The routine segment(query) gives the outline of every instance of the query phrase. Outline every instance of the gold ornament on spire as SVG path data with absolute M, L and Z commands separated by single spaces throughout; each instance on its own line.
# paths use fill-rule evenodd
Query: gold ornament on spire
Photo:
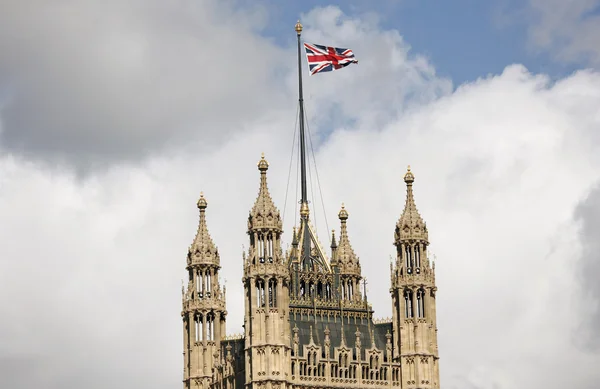
M 338 215 L 339 219 L 342 221 L 344 221 L 348 219 L 348 212 L 346 211 L 344 203 L 342 203 L 341 209 Z
M 207 208 L 207 202 L 204 196 L 203 192 L 201 192 L 200 195 L 200 197 L 197 203 L 197 205 L 200 210 L 203 210 Z
M 259 171 L 264 172 L 266 172 L 268 169 L 269 165 L 265 157 L 264 153 L 261 153 L 261 159 L 257 164 Z
M 295 30 L 299 36 L 301 34 L 303 27 L 299 20 L 298 20 L 295 26 Z
M 414 181 L 414 175 L 411 171 L 410 165 L 408 165 L 406 175 L 405 173 L 404 179 L 405 183 L 410 184 L 412 184 Z
M 308 217 L 310 212 L 309 209 L 308 204 L 305 202 L 304 201 L 301 205 L 300 210 L 300 215 L 303 217 Z

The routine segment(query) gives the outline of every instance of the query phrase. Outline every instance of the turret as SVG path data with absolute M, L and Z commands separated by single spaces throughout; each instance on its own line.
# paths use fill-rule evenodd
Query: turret
M 182 312 L 184 331 L 184 388 L 190 389 L 208 387 L 213 381 L 212 368 L 221 361 L 219 353 L 221 339 L 225 336 L 226 308 L 224 290 L 221 290 L 218 280 L 220 265 L 220 258 L 218 250 L 208 231 L 206 215 L 207 202 L 202 193 L 197 204 L 200 213 L 198 229 L 192 244 L 188 249 L 187 260 L 188 283 L 187 290 L 183 290 Z
M 427 226 L 417 209 L 413 192 L 414 175 L 409 166 L 404 178 L 407 187 L 405 207 L 396 225 L 394 244 L 397 250 L 395 265 L 391 270 L 391 287 L 393 319 L 393 338 L 392 351 L 393 359 L 402 363 L 402 381 L 407 383 L 407 388 L 439 388 L 439 378 L 435 300 L 436 290 L 434 272 L 427 258 L 427 247 L 429 243 Z
M 258 164 L 260 175 L 259 193 L 248 219 L 249 250 L 244 262 L 245 315 L 246 351 L 246 383 L 254 386 L 267 385 L 278 385 L 283 389 L 290 375 L 290 328 L 288 312 L 289 308 L 289 270 L 281 249 L 282 222 L 279 211 L 273 203 L 267 184 L 267 172 L 269 165 L 263 155 Z

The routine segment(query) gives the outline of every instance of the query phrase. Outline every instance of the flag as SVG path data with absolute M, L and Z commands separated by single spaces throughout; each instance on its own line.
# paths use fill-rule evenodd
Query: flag
M 316 44 L 304 43 L 310 74 L 313 75 L 322 72 L 326 72 L 339 69 L 353 63 L 358 63 L 358 60 L 355 59 L 354 54 L 350 49 L 330 47 Z

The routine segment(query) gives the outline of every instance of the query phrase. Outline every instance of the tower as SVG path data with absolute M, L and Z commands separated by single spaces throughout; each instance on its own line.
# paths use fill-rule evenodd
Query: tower
M 416 207 L 413 192 L 414 176 L 409 166 L 404 178 L 407 188 L 405 207 L 396 225 L 395 233 L 396 261 L 391 273 L 391 287 L 393 319 L 393 360 L 401 362 L 402 388 L 439 388 L 438 345 L 437 345 L 435 272 L 428 259 L 427 248 L 429 244 L 427 227 Z
M 182 312 L 184 331 L 184 389 L 191 389 L 207 388 L 213 383 L 213 368 L 220 363 L 220 343 L 225 334 L 226 305 L 225 290 L 221 290 L 218 280 L 220 265 L 220 257 L 217 249 L 208 231 L 206 220 L 207 201 L 202 194 L 197 204 L 200 213 L 198 229 L 193 242 L 188 251 L 187 259 L 188 285 L 187 290 L 182 290 Z
M 270 389 L 274 388 L 283 389 L 289 386 L 290 355 L 289 290 L 289 270 L 281 249 L 282 222 L 279 211 L 274 205 L 267 186 L 267 176 L 268 164 L 263 155 L 258 164 L 260 175 L 260 184 L 259 193 L 248 219 L 248 232 L 250 243 L 248 254 L 244 256 L 243 280 L 245 295 L 245 320 L 244 318 L 246 361 L 245 367 L 246 375 L 246 387 Z

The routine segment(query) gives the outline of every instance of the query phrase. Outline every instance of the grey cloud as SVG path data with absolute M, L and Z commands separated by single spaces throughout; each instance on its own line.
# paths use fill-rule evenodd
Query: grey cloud
M 600 184 L 596 186 L 576 209 L 575 217 L 580 223 L 581 227 L 579 237 L 582 250 L 582 254 L 579 262 L 580 270 L 581 289 L 588 302 L 579 331 L 575 338 L 580 345 L 587 350 L 594 351 L 600 350 Z
M 85 2 L 62 0 L 58 1 L 4 1 L 0 3 L 0 119 L 2 131 L 0 143 L 6 150 L 37 158 L 89 165 L 109 161 L 136 160 L 158 150 L 199 141 L 201 152 L 241 131 L 244 125 L 260 117 L 266 109 L 282 107 L 281 88 L 277 88 L 277 74 L 285 74 L 282 59 L 287 55 L 269 42 L 258 37 L 253 24 L 261 26 L 261 13 L 247 14 L 230 9 L 232 3 L 206 0 L 173 4 L 155 0 Z
M 600 6 L 600 0 L 529 0 L 529 13 L 532 20 L 529 30 L 530 40 L 534 47 L 548 52 L 556 59 L 565 63 L 582 63 L 596 67 L 600 66 L 600 15 L 597 11 Z

